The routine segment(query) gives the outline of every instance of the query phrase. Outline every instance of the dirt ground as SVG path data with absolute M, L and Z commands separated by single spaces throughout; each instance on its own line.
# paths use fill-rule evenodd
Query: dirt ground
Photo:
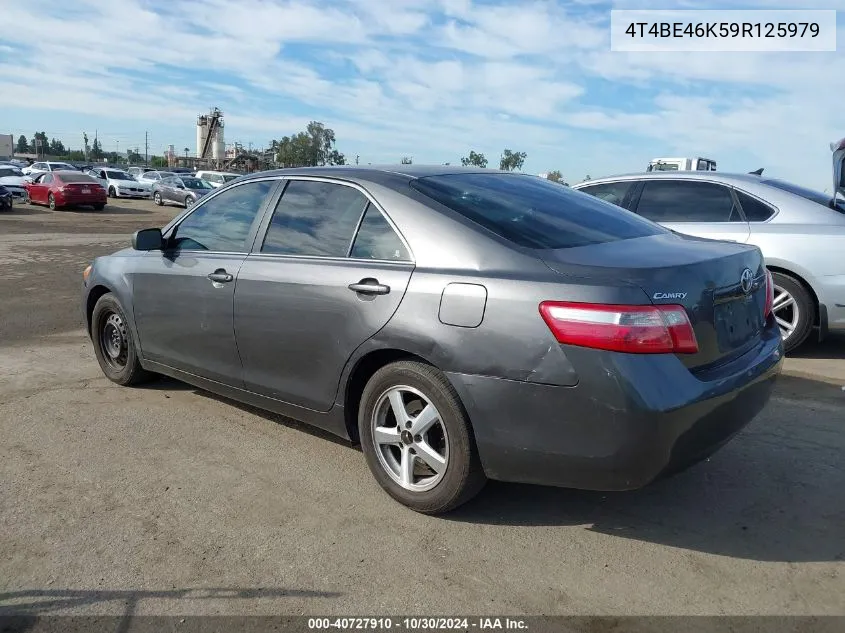
M 845 364 L 845 342 L 839 338 L 801 352 L 793 362 L 814 367 L 802 377 L 783 376 L 769 406 L 744 432 L 711 459 L 682 474 L 634 493 L 606 494 L 491 483 L 476 500 L 447 517 L 427 518 L 396 505 L 374 483 L 358 450 L 299 424 L 221 399 L 169 379 L 136 390 L 117 387 L 102 377 L 83 329 L 79 301 L 82 268 L 94 257 L 124 247 L 134 229 L 163 225 L 181 209 L 123 200 L 103 210 L 58 211 L 22 206 L 0 216 L 0 414 L 0 612 L 122 614 L 130 607 L 136 614 L 456 614 L 845 614 L 845 393 L 835 379 Z

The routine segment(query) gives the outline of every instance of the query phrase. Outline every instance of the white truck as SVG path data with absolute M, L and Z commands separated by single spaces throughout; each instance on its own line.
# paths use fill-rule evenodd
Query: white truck
M 711 159 L 700 157 L 694 158 L 656 158 L 650 161 L 647 168 L 646 172 L 659 171 L 716 171 L 716 162 Z

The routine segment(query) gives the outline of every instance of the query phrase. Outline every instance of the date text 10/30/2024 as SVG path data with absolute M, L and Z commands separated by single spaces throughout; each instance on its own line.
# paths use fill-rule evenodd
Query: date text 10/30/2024
M 427 631 L 436 630 L 460 630 L 465 631 L 474 629 L 481 630 L 527 630 L 528 626 L 524 619 L 506 617 L 477 617 L 473 618 L 461 617 L 450 618 L 430 617 L 374 618 L 358 617 L 349 618 L 308 618 L 308 628 L 314 630 L 329 630 L 333 629 L 346 630 L 419 630 Z

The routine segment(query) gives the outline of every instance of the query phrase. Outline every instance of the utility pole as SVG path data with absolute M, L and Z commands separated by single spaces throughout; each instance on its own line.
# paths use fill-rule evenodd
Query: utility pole
M 148 133 L 146 130 L 145 133 L 145 166 L 149 166 L 148 148 L 149 150 Z

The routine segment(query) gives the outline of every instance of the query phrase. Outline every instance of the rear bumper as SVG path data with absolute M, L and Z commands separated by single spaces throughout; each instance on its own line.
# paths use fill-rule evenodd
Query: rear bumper
M 62 205 L 82 205 L 105 204 L 107 203 L 107 197 L 105 191 L 100 194 L 70 194 L 66 193 L 60 194 L 55 194 L 56 203 Z
M 578 362 L 580 382 L 576 387 L 561 387 L 455 373 L 448 374 L 470 414 L 483 468 L 490 479 L 596 490 L 627 490 L 639 488 L 667 473 L 681 469 L 709 456 L 730 440 L 762 410 L 768 400 L 782 365 L 783 349 L 778 329 L 770 327 L 762 341 L 718 376 L 695 377 L 674 357 L 598 353 L 591 350 L 566 350 L 569 356 L 593 357 L 593 362 Z

